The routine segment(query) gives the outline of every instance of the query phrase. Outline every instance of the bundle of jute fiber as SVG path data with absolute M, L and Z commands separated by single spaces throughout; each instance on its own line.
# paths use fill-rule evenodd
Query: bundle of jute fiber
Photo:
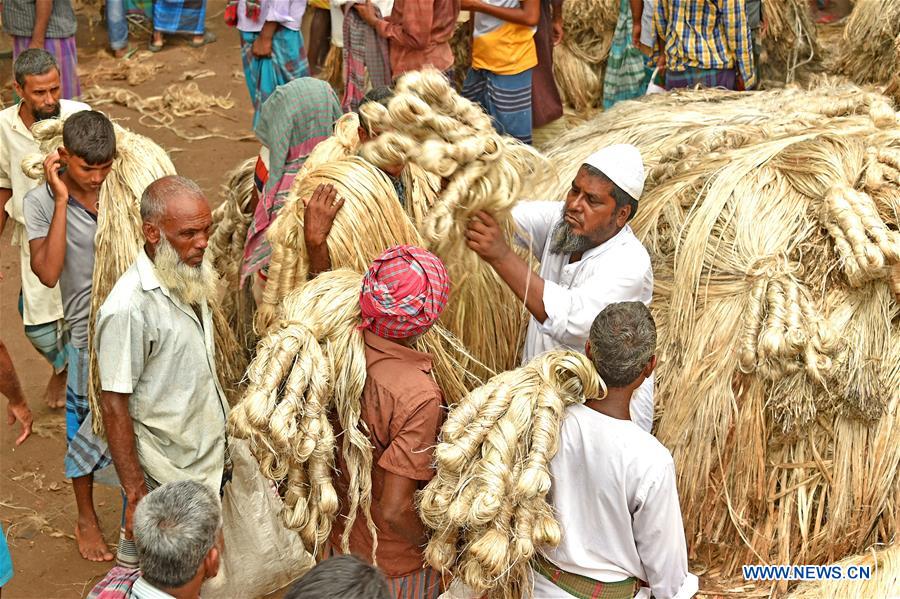
M 254 359 L 247 370 L 248 387 L 241 401 L 231 412 L 230 423 L 233 434 L 249 440 L 264 475 L 280 486 L 285 506 L 283 516 L 286 526 L 299 532 L 307 550 L 314 554 L 321 550 L 331 530 L 339 506 L 331 478 L 334 467 L 336 441 L 332 421 L 339 422 L 342 432 L 341 451 L 349 470 L 348 518 L 342 540 L 342 550 L 348 553 L 349 533 L 359 512 L 363 514 L 374 539 L 378 537 L 370 515 L 372 450 L 364 425 L 360 424 L 361 396 L 366 377 L 366 361 L 359 298 L 363 275 L 353 270 L 343 268 L 322 273 L 287 296 L 281 304 L 277 322 L 261 340 Z M 417 341 L 417 348 L 430 354 L 434 345 L 429 339 L 448 335 L 435 324 L 430 331 Z
M 641 150 L 650 173 L 637 216 L 631 224 L 652 255 L 655 278 L 654 313 L 659 331 L 657 386 L 657 436 L 674 454 L 686 531 L 694 555 L 731 573 L 742 563 L 823 563 L 892 539 L 900 524 L 900 414 L 896 389 L 900 388 L 900 310 L 887 282 L 888 269 L 899 261 L 900 139 L 897 116 L 883 97 L 851 86 L 830 84 L 805 92 L 794 89 L 742 95 L 719 92 L 694 92 L 624 104 L 564 137 L 549 156 L 571 175 L 589 152 L 610 143 L 634 142 Z M 558 185 L 542 197 L 562 197 Z M 653 118 L 664 110 L 666 122 Z
M 209 258 L 220 277 L 221 305 L 223 314 L 235 336 L 239 347 L 249 362 L 250 354 L 257 340 L 253 327 L 255 305 L 249 285 L 240 286 L 240 270 L 248 228 L 253 216 L 250 210 L 251 199 L 255 184 L 254 177 L 257 158 L 253 157 L 243 162 L 228 174 L 226 182 L 222 187 L 223 200 L 212 213 L 213 223 L 207 250 Z
M 895 597 L 900 595 L 900 545 L 894 545 L 878 548 L 874 547 L 863 553 L 846 558 L 835 563 L 848 578 L 844 580 L 823 580 L 819 582 L 804 582 L 788 595 L 788 599 L 867 599 L 877 597 Z
M 136 134 L 116 125 L 117 156 L 100 192 L 94 250 L 95 259 L 92 283 L 89 334 L 90 377 L 88 398 L 92 414 L 95 433 L 103 435 L 103 426 L 99 404 L 100 386 L 94 335 L 97 313 L 117 280 L 134 262 L 144 243 L 141 227 L 140 199 L 146 187 L 160 177 L 175 174 L 175 169 L 165 150 L 146 137 Z M 217 355 L 217 370 L 223 387 L 227 390 L 233 388 L 232 382 L 240 379 L 243 372 L 241 362 L 234 359 L 237 354 L 234 336 L 227 327 L 217 306 L 213 306 Z M 43 179 L 42 162 L 45 154 L 62 146 L 63 119 L 54 119 L 36 123 L 32 132 L 42 152 L 24 160 L 22 166 L 26 174 L 36 179 Z
M 605 386 L 588 358 L 580 353 L 556 351 L 540 355 L 525 366 L 498 375 L 473 391 L 451 409 L 443 426 L 435 453 L 436 475 L 419 496 L 419 513 L 424 523 L 433 531 L 425 553 L 427 562 L 438 571 L 458 577 L 475 591 L 491 598 L 518 598 L 524 596 L 529 586 L 530 559 L 541 546 L 558 546 L 562 532 L 545 498 L 551 486 L 549 463 L 556 453 L 561 425 L 567 406 L 605 395 Z
M 516 366 L 527 314 L 523 305 L 489 266 L 466 246 L 467 223 L 480 209 L 492 213 L 511 240 L 513 236 L 512 207 L 525 186 L 539 170 L 547 170 L 542 158 L 535 150 L 509 137 L 498 135 L 484 111 L 454 91 L 447 80 L 436 70 L 406 73 L 396 84 L 395 95 L 386 106 L 374 103 L 365 104 L 360 110 L 369 121 L 380 123 L 386 132 L 361 147 L 360 155 L 378 167 L 410 162 L 446 181 L 440 196 L 428 212 L 419 228 L 428 248 L 442 259 L 453 283 L 453 293 L 442 322 L 488 370 L 474 370 L 481 376 Z
M 823 58 L 822 49 L 818 43 L 816 26 L 812 19 L 808 3 L 803 0 L 763 0 L 763 10 L 766 26 L 760 39 L 761 49 L 759 72 L 763 80 L 785 84 L 793 82 L 805 71 L 817 70 L 820 66 Z
M 618 18 L 620 4 L 618 0 L 567 0 L 563 5 L 563 42 L 554 49 L 553 66 L 554 76 L 563 101 L 581 114 L 589 114 L 602 105 L 602 84 L 605 65 L 611 48 L 613 36 Z
M 833 70 L 848 77 L 859 84 L 889 85 L 900 70 L 900 4 L 892 0 L 858 0 L 847 21 L 838 54 L 834 58 Z
M 309 274 L 308 256 L 303 236 L 304 208 L 319 184 L 332 184 L 345 203 L 337 214 L 327 240 L 332 268 L 348 268 L 362 275 L 369 267 L 372 261 L 387 248 L 400 244 L 423 245 L 421 238 L 398 201 L 393 185 L 382 171 L 359 157 L 349 156 L 344 159 L 321 164 L 301 171 L 277 219 L 268 232 L 268 238 L 272 245 L 272 255 L 262 304 L 257 311 L 256 326 L 260 336 L 277 324 L 278 305 L 292 292 L 308 284 Z M 468 360 L 466 352 L 452 336 L 441 334 L 436 327 L 423 336 L 422 342 L 433 358 L 435 378 L 450 404 L 463 396 L 474 381 L 461 365 L 461 361 Z

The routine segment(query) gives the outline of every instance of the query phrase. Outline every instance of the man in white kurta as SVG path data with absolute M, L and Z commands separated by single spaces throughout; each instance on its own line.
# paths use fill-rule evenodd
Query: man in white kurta
M 621 301 L 639 301 L 649 306 L 653 291 L 653 274 L 649 255 L 627 223 L 635 214 L 644 184 L 644 167 L 639 151 L 633 145 L 619 145 L 605 148 L 590 156 L 581 167 L 564 202 L 520 202 L 513 210 L 520 244 L 529 248 L 541 265 L 539 276 L 535 275 L 526 262 L 508 249 L 496 220 L 483 212 L 468 227 L 469 246 L 491 265 L 498 274 L 525 303 L 532 315 L 528 326 L 522 358 L 524 363 L 543 352 L 563 347 L 583 352 L 592 320 L 608 304 Z M 651 431 L 653 419 L 653 376 L 640 387 L 632 411 L 632 420 L 647 432 Z
M 20 54 L 14 66 L 16 92 L 22 98 L 19 103 L 0 111 L 0 234 L 3 230 L 7 216 L 11 219 L 13 228 L 11 244 L 19 246 L 20 270 L 22 290 L 22 316 L 27 336 L 34 346 L 50 362 L 58 376 L 58 395 L 48 387 L 48 401 L 52 407 L 61 407 L 65 402 L 65 376 L 61 374 L 66 369 L 66 355 L 59 338 L 63 322 L 63 310 L 59 287 L 45 287 L 31 270 L 29 244 L 25 234 L 24 200 L 25 194 L 38 185 L 38 181 L 25 175 L 21 167 L 22 160 L 31 154 L 40 154 L 40 149 L 32 134 L 32 125 L 41 120 L 58 117 L 64 119 L 74 112 L 90 110 L 89 106 L 80 102 L 60 99 L 60 86 L 59 71 L 53 56 L 43 50 L 33 49 Z
M 588 353 L 609 388 L 603 399 L 590 398 L 582 405 L 569 406 L 563 421 L 558 451 L 550 464 L 552 484 L 548 499 L 561 527 L 561 542 L 557 548 L 542 548 L 534 563 L 534 596 L 543 599 L 566 599 L 583 596 L 599 596 L 598 590 L 603 587 L 605 597 L 634 597 L 636 588 L 643 587 L 636 596 L 660 599 L 688 599 L 698 590 L 697 578 L 688 571 L 687 553 L 672 456 L 660 442 L 629 419 L 634 392 L 655 366 L 656 329 L 648 309 L 640 302 L 613 303 L 599 314 L 591 330 Z

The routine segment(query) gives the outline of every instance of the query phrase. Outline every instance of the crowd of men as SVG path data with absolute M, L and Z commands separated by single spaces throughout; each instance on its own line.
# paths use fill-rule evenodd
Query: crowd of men
M 20 311 L 26 337 L 54 368 L 45 396 L 50 407 L 66 407 L 66 468 L 77 504 L 76 541 L 83 559 L 116 564 L 91 597 L 197 597 L 204 581 L 217 575 L 222 551 L 220 499 L 232 476 L 226 427 L 229 407 L 217 376 L 210 304 L 218 279 L 205 252 L 212 220 L 208 201 L 197 184 L 180 176 L 163 177 L 146 188 L 140 206 L 145 247 L 99 308 L 92 341 L 89 332 L 99 193 L 117 155 L 115 130 L 107 117 L 79 101 L 74 16 L 70 0 L 3 0 L 3 27 L 14 37 L 14 86 L 19 102 L 0 112 L 0 233 L 10 219 L 21 268 Z M 604 147 L 585 157 L 564 202 L 523 202 L 514 208 L 517 238 L 541 262 L 539 273 L 513 251 L 492 213 L 480 212 L 467 225 L 468 244 L 530 311 L 522 362 L 557 347 L 586 352 L 608 385 L 608 396 L 569 409 L 551 468 L 553 486 L 549 499 L 564 532 L 560 547 L 543 549 L 533 564 L 535 597 L 691 597 L 698 581 L 689 571 L 671 455 L 652 435 L 656 331 L 649 309 L 654 280 L 649 255 L 628 225 L 640 206 L 645 166 L 635 146 Z M 331 43 L 342 43 L 347 86 L 341 99 L 327 82 L 311 78 L 301 27 L 306 2 L 300 0 L 228 0 L 225 21 L 237 29 L 260 150 L 241 280 L 259 297 L 266 283 L 271 249 L 265 236 L 305 159 L 344 111 L 391 99 L 390 83 L 405 72 L 429 65 L 453 77 L 454 58 L 449 43 L 462 10 L 471 13 L 472 63 L 460 90 L 489 114 L 499 131 L 530 143 L 533 128 L 559 118 L 563 108 L 552 75 L 552 49 L 562 38 L 562 0 L 415 0 L 331 2 Z M 428 533 L 416 514 L 415 495 L 434 474 L 432 454 L 447 406 L 431 375 L 431 356 L 413 348 L 415 340 L 437 321 L 453 287 L 440 260 L 420 247 L 387 247 L 365 275 L 360 296 L 368 374 L 360 404 L 373 449 L 372 515 L 377 529 L 377 570 L 357 559 L 336 557 L 321 562 L 290 591 L 289 597 L 353 596 L 415 598 L 475 596 L 430 569 L 422 554 Z M 703 10 L 690 10 L 682 0 L 623 0 L 606 83 L 609 100 L 633 97 L 650 89 L 704 85 L 747 89 L 755 84 L 754 48 L 759 1 L 701 2 Z M 161 51 L 167 34 L 186 33 L 193 47 L 216 41 L 205 28 L 206 0 L 158 0 L 152 3 L 150 51 Z M 320 186 L 306 208 L 303 236 L 313 275 L 331 269 L 326 240 L 343 201 L 331 186 Z M 113 466 L 123 493 L 122 526 L 115 552 L 104 540 L 93 501 L 94 475 Z M 20 168 L 23 158 L 38 151 L 31 127 L 50 118 L 64 118 L 63 145 L 45 158 L 43 183 L 30 178 Z M 0 340 L 0 392 L 8 398 L 8 419 L 23 426 L 16 443 L 27 440 L 33 420 L 7 351 Z M 106 0 L 109 45 L 118 58 L 129 52 L 126 10 L 145 1 Z M 104 436 L 97 437 L 88 401 L 88 341 L 96 348 Z M 369 560 L 376 540 L 360 518 L 349 533 L 352 553 Z M 410 187 L 407 164 L 383 168 L 405 208 Z M 313 19 L 314 71 L 329 40 Z M 360 115 L 361 142 L 384 132 Z M 339 490 L 349 484 L 339 456 L 334 482 Z M 0 588 L 12 572 L 0 546 Z M 342 530 L 340 517 L 331 539 L 336 555 Z

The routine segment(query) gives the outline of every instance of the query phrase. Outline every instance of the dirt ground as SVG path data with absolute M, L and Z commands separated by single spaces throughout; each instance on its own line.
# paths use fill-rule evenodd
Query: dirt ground
M 80 559 L 73 536 L 76 511 L 70 485 L 63 475 L 65 432 L 63 411 L 48 409 L 41 396 L 51 368 L 26 340 L 16 306 L 20 286 L 18 249 L 10 246 L 11 226 L 0 239 L 0 268 L 5 278 L 0 284 L 0 334 L 9 349 L 35 418 L 35 433 L 21 448 L 14 448 L 15 432 L 4 424 L 0 428 L 0 517 L 14 561 L 15 576 L 3 591 L 3 599 L 29 598 L 44 599 L 84 597 L 109 568 L 109 564 L 94 564 Z M 225 27 L 222 17 L 225 0 L 210 0 L 206 25 L 219 36 L 218 41 L 199 49 L 190 48 L 184 40 L 170 40 L 162 52 L 140 60 L 162 63 L 163 69 L 145 83 L 132 87 L 124 81 L 97 80 L 95 84 L 129 89 L 145 97 L 160 95 L 168 85 L 179 81 L 185 71 L 212 70 L 216 75 L 195 81 L 203 93 L 231 97 L 235 107 L 221 111 L 222 116 L 180 118 L 177 125 L 192 135 L 209 134 L 212 128 L 233 136 L 251 136 L 252 109 L 242 75 L 238 33 Z M 164 129 L 153 129 L 138 122 L 139 113 L 117 105 L 94 105 L 123 126 L 150 137 L 168 151 L 179 173 L 197 181 L 213 205 L 217 204 L 225 173 L 259 150 L 256 141 L 232 141 L 221 139 L 186 141 Z M 104 27 L 82 15 L 78 34 L 79 66 L 88 73 L 98 65 L 114 65 L 111 57 L 104 49 L 107 41 Z M 95 502 L 107 542 L 116 543 L 121 507 L 119 490 L 99 485 L 95 491 Z M 0 59 L 0 84 L 5 105 L 11 103 L 11 59 Z M 132 36 L 132 47 L 139 51 L 146 51 L 146 35 Z M 0 50 L 11 46 L 8 36 L 0 40 Z M 83 80 L 84 90 L 92 84 Z

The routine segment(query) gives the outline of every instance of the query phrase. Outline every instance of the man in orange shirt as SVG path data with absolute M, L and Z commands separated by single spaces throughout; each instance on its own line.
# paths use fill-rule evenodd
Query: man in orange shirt
M 386 576 L 391 597 L 399 599 L 434 599 L 440 594 L 440 574 L 425 565 L 423 551 L 427 541 L 425 528 L 416 511 L 414 494 L 434 476 L 432 452 L 443 419 L 443 395 L 431 375 L 432 356 L 413 349 L 414 342 L 432 326 L 441 314 L 449 296 L 449 282 L 445 268 L 438 258 L 424 249 L 409 245 L 390 248 L 376 259 L 365 276 L 360 297 L 367 369 L 367 376 L 361 400 L 361 418 L 367 428 L 373 448 L 371 515 L 377 531 L 376 562 Z M 365 519 L 360 513 L 349 532 L 349 548 L 352 553 L 365 559 L 372 558 L 373 538 Z M 349 474 L 342 452 L 338 452 L 339 475 L 335 481 L 338 497 L 349 496 Z M 348 507 L 345 501 L 331 535 L 331 545 L 336 552 L 340 546 Z
M 407 71 L 420 70 L 427 66 L 431 66 L 442 72 L 448 71 L 454 64 L 453 54 L 449 44 L 454 32 L 460 8 L 460 0 L 395 0 L 389 18 L 383 19 L 378 17 L 370 0 L 356 5 L 354 7 L 366 23 L 373 27 L 379 36 L 388 40 L 392 78 L 396 79 Z

